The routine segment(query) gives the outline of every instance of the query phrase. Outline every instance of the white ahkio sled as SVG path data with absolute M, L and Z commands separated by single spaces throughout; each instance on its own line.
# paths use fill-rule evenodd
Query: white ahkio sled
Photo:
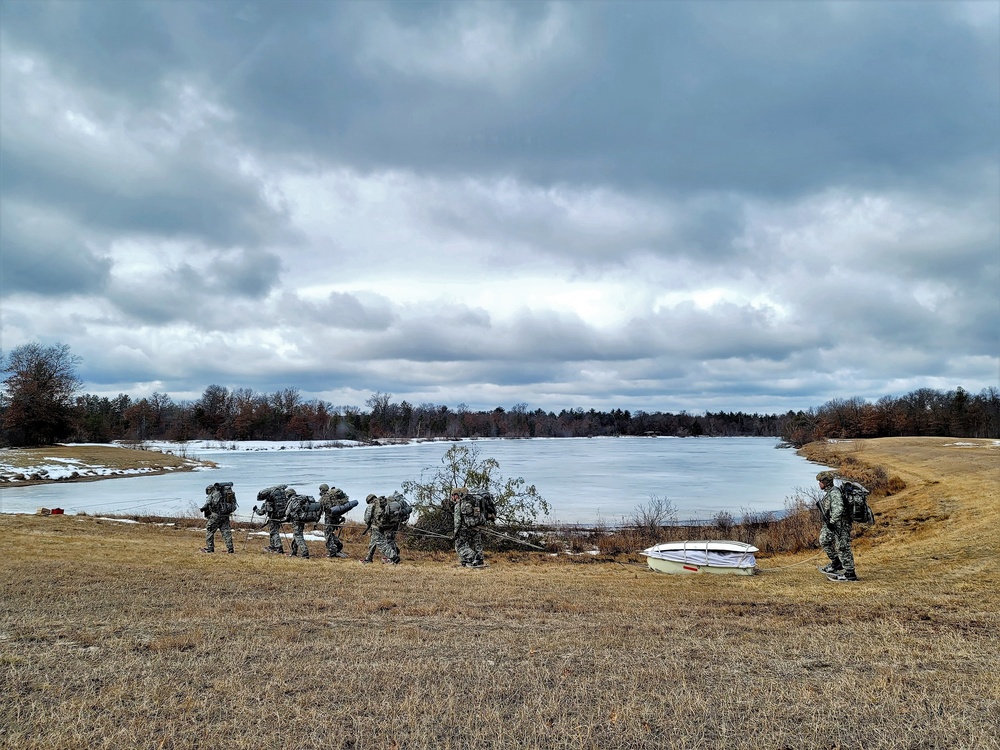
M 648 565 L 652 570 L 665 573 L 684 574 L 706 573 L 736 575 L 753 575 L 757 569 L 754 553 L 760 551 L 755 546 L 740 542 L 719 540 L 711 541 L 684 541 L 664 543 L 643 550 L 640 554 L 646 556 Z

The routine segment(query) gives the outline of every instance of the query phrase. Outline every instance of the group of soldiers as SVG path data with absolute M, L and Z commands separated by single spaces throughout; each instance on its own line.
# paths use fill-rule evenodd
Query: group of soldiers
M 284 484 L 268 487 L 258 493 L 259 507 L 255 505 L 252 516 L 261 515 L 269 533 L 269 544 L 263 551 L 275 554 L 285 554 L 281 531 L 282 523 L 289 522 L 292 527 L 292 539 L 288 556 L 308 559 L 310 555 L 304 536 L 306 524 L 323 522 L 326 554 L 329 558 L 347 558 L 340 536 L 346 520 L 345 516 L 359 502 L 350 500 L 344 490 L 324 484 L 319 485 L 319 500 L 297 493 L 295 489 Z M 495 520 L 495 507 L 489 493 L 473 493 L 463 486 L 452 490 L 449 505 L 452 509 L 454 525 L 454 545 L 461 567 L 481 568 L 488 566 L 483 557 L 483 528 Z M 391 497 L 368 494 L 364 516 L 369 542 L 367 553 L 360 561 L 363 565 L 372 563 L 376 552 L 380 553 L 383 563 L 398 565 L 401 559 L 396 537 L 401 528 L 405 526 L 413 510 L 401 493 L 395 492 Z M 235 511 L 235 495 L 232 490 L 232 483 L 216 483 L 206 488 L 207 501 L 201 508 L 208 520 L 204 553 L 213 553 L 215 533 L 220 532 L 230 554 L 234 552 L 230 515 Z
M 345 522 L 345 514 L 357 505 L 357 501 L 350 501 L 346 493 L 336 487 L 332 488 L 324 483 L 319 486 L 319 501 L 315 501 L 312 497 L 299 494 L 292 487 L 282 484 L 266 488 L 258 493 L 258 501 L 262 501 L 261 507 L 254 506 L 252 515 L 262 515 L 269 530 L 269 545 L 264 548 L 266 552 L 285 554 L 281 534 L 281 524 L 287 521 L 292 525 L 292 537 L 289 556 L 309 558 L 310 554 L 304 538 L 305 525 L 311 522 L 316 523 L 323 519 L 325 543 L 328 558 L 345 557 L 340 534 Z

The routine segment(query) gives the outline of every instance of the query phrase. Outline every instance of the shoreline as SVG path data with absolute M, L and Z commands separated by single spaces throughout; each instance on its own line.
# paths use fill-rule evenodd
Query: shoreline
M 109 444 L 57 444 L 38 448 L 0 449 L 0 489 L 67 483 L 71 483 L 185 472 L 217 467 L 216 461 L 177 455 L 170 451 Z

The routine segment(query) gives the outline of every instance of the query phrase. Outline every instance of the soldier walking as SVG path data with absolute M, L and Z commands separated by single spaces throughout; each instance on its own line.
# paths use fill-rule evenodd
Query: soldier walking
M 846 509 L 842 492 L 834 483 L 835 472 L 825 471 L 816 475 L 821 489 L 826 493 L 818 503 L 823 522 L 823 526 L 820 532 L 819 542 L 824 551 L 830 559 L 830 563 L 819 570 L 828 576 L 829 580 L 837 582 L 855 582 L 859 580 L 856 574 L 854 558 L 851 543 L 852 518 Z
M 344 491 L 335 487 L 331 489 L 326 483 L 319 485 L 320 501 L 323 512 L 323 516 L 325 543 L 328 558 L 340 557 L 345 559 L 347 555 L 343 551 L 343 544 L 339 537 L 342 528 L 346 521 L 344 514 L 352 508 L 358 505 L 357 501 L 350 501 L 348 497 Z
M 483 542 L 482 527 L 486 522 L 486 515 L 477 497 L 470 494 L 466 487 L 452 489 L 451 498 L 453 504 L 454 534 L 455 549 L 461 566 L 477 568 L 487 567 L 483 557 L 484 546 Z
M 281 534 L 281 526 L 286 514 L 287 497 L 285 492 L 287 485 L 282 484 L 266 488 L 258 493 L 258 501 L 264 500 L 259 510 L 255 507 L 254 512 L 266 517 L 269 530 L 269 546 L 264 548 L 265 552 L 284 554 L 284 549 Z
M 205 547 L 201 548 L 201 553 L 214 553 L 214 547 L 215 535 L 217 531 L 221 532 L 228 554 L 234 554 L 234 548 L 230 516 L 236 509 L 235 494 L 232 490 L 232 482 L 227 483 L 216 483 L 206 487 L 206 501 L 201 510 L 208 520 L 205 536 Z
M 400 520 L 404 505 L 406 518 L 409 517 L 410 507 L 400 494 L 395 493 L 392 500 L 384 496 L 368 495 L 366 499 L 367 506 L 365 511 L 366 533 L 371 534 L 367 556 L 359 561 L 363 564 L 372 563 L 376 549 L 382 554 L 384 563 L 399 564 L 401 558 L 395 538 L 400 525 L 406 522 Z
M 297 494 L 294 489 L 289 487 L 285 490 L 288 501 L 286 509 L 287 517 L 292 526 L 292 537 L 290 557 L 300 557 L 307 560 L 310 556 L 304 537 L 304 527 L 306 522 L 303 517 L 304 504 L 310 499 L 306 496 Z

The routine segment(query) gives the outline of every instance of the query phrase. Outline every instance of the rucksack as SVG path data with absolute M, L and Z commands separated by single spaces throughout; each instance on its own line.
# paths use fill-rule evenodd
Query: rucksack
M 496 519 L 497 511 L 495 501 L 491 493 L 487 491 L 470 493 L 470 498 L 475 506 L 479 509 L 481 517 L 488 522 L 494 522 Z
M 292 520 L 297 520 L 306 523 L 314 523 L 319 522 L 322 511 L 322 506 L 320 502 L 315 500 L 310 496 L 303 496 L 298 508 L 297 518 Z
M 215 512 L 222 515 L 230 515 L 236 511 L 238 505 L 235 493 L 232 488 L 233 482 L 216 483 L 215 486 L 219 492 L 219 498 L 216 502 Z
M 257 499 L 264 507 L 269 501 L 272 509 L 271 517 L 275 519 L 280 519 L 285 516 L 287 505 L 287 496 L 285 492 L 287 485 L 283 484 L 268 487 L 258 492 Z
M 874 524 L 874 515 L 867 501 L 871 491 L 858 483 L 843 479 L 839 488 L 844 499 L 845 515 L 855 523 Z
M 380 519 L 381 525 L 386 527 L 393 526 L 398 527 L 406 524 L 412 512 L 412 507 L 401 493 L 396 492 L 385 506 Z

